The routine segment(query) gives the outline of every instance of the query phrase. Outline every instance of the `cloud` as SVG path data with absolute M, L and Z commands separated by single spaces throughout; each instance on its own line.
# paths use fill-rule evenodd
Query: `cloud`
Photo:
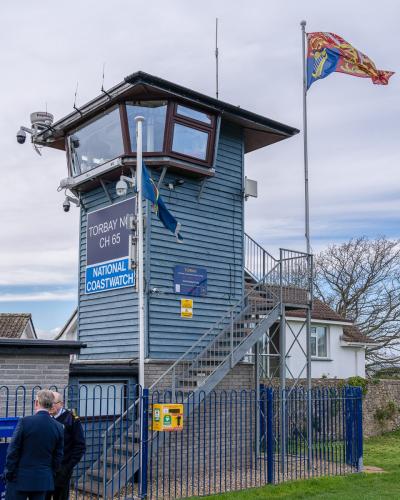
M 58 334 L 61 331 L 62 327 L 58 326 L 50 330 L 36 329 L 36 333 L 38 337 L 38 338 L 42 339 L 53 340 Z
M 43 291 L 23 293 L 24 292 L 16 293 L 4 293 L 0 294 L 0 302 L 42 302 L 65 301 L 71 301 L 76 300 L 77 296 L 77 291 L 72 289 L 68 290 L 62 291 Z
M 108 2 L 70 0 L 66 9 L 49 0 L 25 4 L 22 10 L 18 4 L 9 2 L 2 10 L 0 65 L 4 69 L 0 84 L 0 103 L 2 114 L 0 125 L 1 170 L 0 199 L 1 206 L 0 285 L 7 288 L 0 301 L 32 300 L 43 304 L 43 318 L 46 314 L 46 301 L 75 299 L 78 268 L 79 212 L 73 206 L 69 214 L 62 212 L 63 193 L 56 190 L 60 179 L 67 175 L 65 152 L 46 149 L 40 158 L 27 142 L 23 147 L 16 143 L 15 134 L 21 124 L 28 125 L 30 111 L 47 109 L 59 118 L 71 112 L 76 85 L 79 80 L 77 103 L 82 104 L 100 93 L 103 66 L 106 62 L 105 86 L 109 88 L 134 71 L 143 70 L 210 95 L 215 95 L 215 62 L 214 55 L 215 17 L 219 18 L 220 48 L 220 99 L 302 129 L 302 92 L 300 19 L 306 18 L 308 31 L 335 31 L 373 59 L 380 68 L 399 72 L 397 60 L 399 3 L 393 0 L 384 0 L 379 4 L 343 0 L 323 5 L 315 0 L 306 2 L 254 0 L 246 3 L 229 0 L 194 2 L 175 0 L 165 8 L 165 1 L 155 0 L 150 5 L 116 0 L 111 7 Z M 363 79 L 334 74 L 312 86 L 308 99 L 311 234 L 314 248 L 362 233 L 373 237 L 380 231 L 400 237 L 398 186 L 400 182 L 398 128 L 400 81 L 397 73 L 386 87 L 378 87 Z M 259 181 L 259 199 L 246 202 L 246 226 L 250 234 L 272 251 L 281 246 L 304 249 L 304 192 L 302 134 L 291 139 L 245 156 L 246 175 Z M 53 290 L 52 285 L 64 287 L 63 291 Z M 23 285 L 38 288 L 21 291 Z M 354 21 L 362 12 L 362 23 Z

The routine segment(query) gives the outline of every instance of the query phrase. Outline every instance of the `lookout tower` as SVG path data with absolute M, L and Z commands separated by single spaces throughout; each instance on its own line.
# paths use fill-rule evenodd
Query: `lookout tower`
M 137 375 L 138 345 L 138 297 L 130 231 L 136 213 L 134 181 L 124 184 L 124 179 L 135 179 L 136 165 L 135 116 L 143 116 L 143 158 L 149 175 L 168 209 L 180 224 L 181 243 L 163 226 L 148 200 L 144 207 L 144 291 L 145 383 L 150 386 L 179 359 L 185 362 L 203 356 L 200 368 L 183 373 L 181 379 L 168 375 L 164 382 L 182 390 L 203 386 L 211 389 L 250 352 L 272 324 L 279 323 L 279 295 L 272 291 L 277 286 L 276 275 L 267 285 L 265 277 L 278 263 L 244 231 L 244 204 L 247 197 L 255 194 L 255 183 L 246 179 L 244 159 L 246 153 L 274 144 L 297 133 L 296 129 L 149 74 L 137 72 L 67 116 L 37 132 L 34 137 L 35 144 L 65 150 L 69 174 L 59 184 L 67 193 L 65 207 L 67 211 L 71 200 L 80 207 L 80 225 L 78 339 L 86 344 L 79 357 L 80 380 L 97 375 L 97 380 L 134 379 Z M 300 303 L 288 296 L 286 302 Z M 251 289 L 254 296 L 247 297 Z

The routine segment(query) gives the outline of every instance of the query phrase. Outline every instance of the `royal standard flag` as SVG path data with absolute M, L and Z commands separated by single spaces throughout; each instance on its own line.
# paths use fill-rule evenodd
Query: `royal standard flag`
M 178 242 L 182 242 L 183 238 L 180 234 L 181 225 L 168 210 L 162 197 L 160 196 L 159 191 L 154 181 L 152 180 L 144 163 L 142 165 L 142 183 L 143 197 L 147 199 L 152 203 L 154 211 L 158 216 L 163 225 L 174 234 Z
M 324 78 L 333 72 L 339 72 L 354 76 L 366 78 L 371 78 L 374 84 L 387 85 L 390 77 L 395 73 L 390 71 L 378 70 L 371 59 L 356 49 L 342 38 L 334 33 L 322 32 L 307 33 L 308 46 L 307 53 L 307 89 L 317 80 Z

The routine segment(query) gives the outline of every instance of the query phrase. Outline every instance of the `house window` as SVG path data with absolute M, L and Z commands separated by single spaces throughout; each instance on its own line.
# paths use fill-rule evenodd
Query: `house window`
M 215 117 L 205 112 L 190 107 L 175 103 L 171 108 L 168 145 L 167 146 L 172 155 L 186 159 L 191 159 L 202 164 L 211 165 L 213 155 L 213 151 L 215 131 Z
M 167 108 L 167 101 L 142 101 L 135 103 L 127 103 L 126 106 L 129 130 L 131 149 L 132 152 L 136 152 L 136 129 L 135 116 L 143 116 L 145 119 L 143 125 L 143 152 L 162 152 L 164 147 L 164 137 Z
M 82 127 L 74 131 L 68 135 L 67 140 L 72 173 L 73 176 L 78 176 L 120 156 L 124 152 L 119 107 L 114 107 Z
M 327 327 L 321 326 L 311 326 L 311 355 L 314 357 L 327 357 L 327 350 L 328 338 Z
M 126 382 L 117 381 L 103 382 L 81 382 L 79 385 L 79 415 L 82 417 L 102 417 L 119 415 L 124 411 L 126 395 Z

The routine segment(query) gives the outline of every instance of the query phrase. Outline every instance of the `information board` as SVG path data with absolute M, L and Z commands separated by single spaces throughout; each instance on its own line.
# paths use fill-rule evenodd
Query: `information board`
M 174 289 L 175 293 L 192 296 L 207 296 L 207 269 L 198 267 L 178 265 L 174 267 Z
M 135 272 L 130 269 L 129 256 L 129 237 L 130 233 L 129 222 L 132 216 L 136 216 L 136 198 L 132 198 L 116 203 L 107 207 L 88 213 L 87 218 L 87 232 L 86 236 L 87 248 L 87 258 L 85 288 L 85 294 L 101 292 L 135 285 Z

